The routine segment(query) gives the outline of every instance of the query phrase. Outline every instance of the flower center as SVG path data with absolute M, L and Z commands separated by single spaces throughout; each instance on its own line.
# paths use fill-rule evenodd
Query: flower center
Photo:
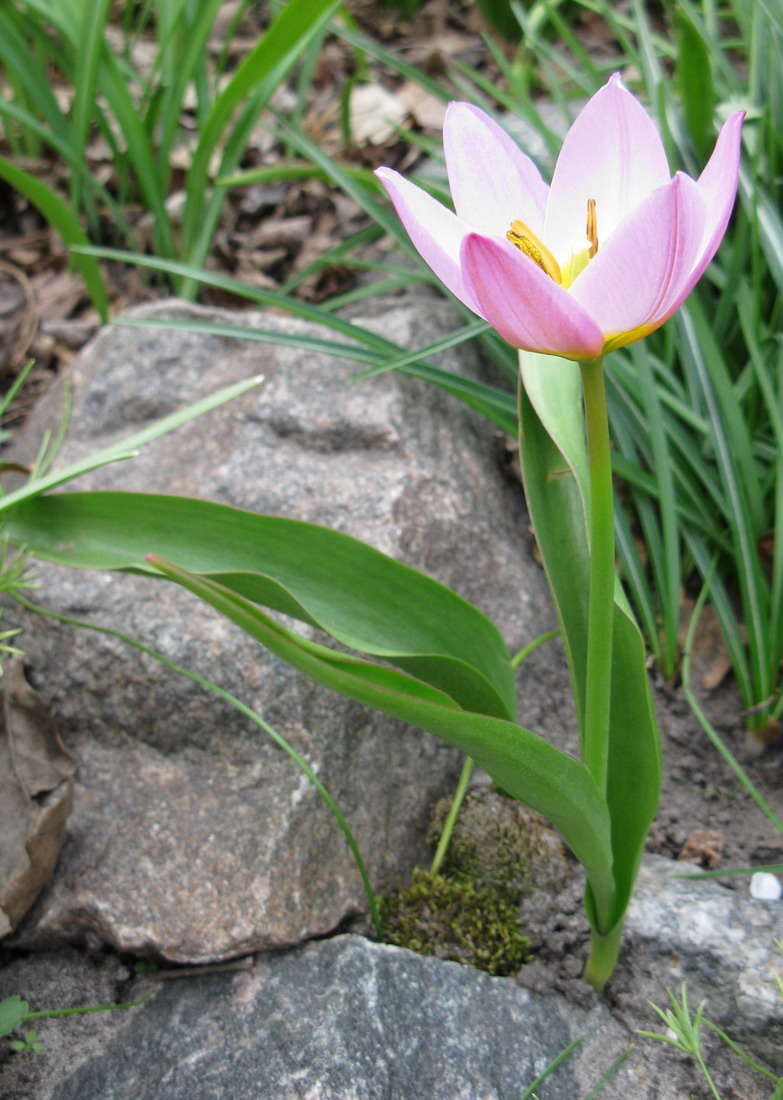
M 587 202 L 586 238 L 587 246 L 571 254 L 563 270 L 551 252 L 534 232 L 521 220 L 514 220 L 505 237 L 557 283 L 567 289 L 582 270 L 598 251 L 598 241 L 596 201 L 589 198 Z

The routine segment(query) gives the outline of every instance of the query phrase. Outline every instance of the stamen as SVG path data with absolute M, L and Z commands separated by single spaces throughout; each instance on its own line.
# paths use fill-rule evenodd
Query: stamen
M 562 284 L 562 274 L 557 260 L 538 237 L 521 220 L 514 220 L 506 235 L 507 239 L 526 255 L 558 284 Z
M 586 234 L 590 244 L 588 252 L 588 256 L 592 259 L 598 251 L 597 218 L 596 211 L 596 201 L 593 199 L 588 199 L 587 204 L 587 217 Z

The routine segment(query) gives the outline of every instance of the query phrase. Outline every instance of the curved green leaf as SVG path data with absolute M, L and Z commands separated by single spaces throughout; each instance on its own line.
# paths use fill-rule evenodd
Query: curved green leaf
M 516 691 L 507 648 L 495 625 L 475 607 L 441 584 L 344 534 L 302 521 L 255 514 L 225 505 L 190 498 L 137 493 L 97 492 L 57 494 L 24 501 L 9 510 L 6 533 L 12 543 L 24 546 L 32 555 L 71 566 L 151 572 L 144 556 L 153 552 L 181 564 L 186 570 L 211 577 L 240 595 L 320 628 L 353 649 L 383 657 L 452 697 L 464 708 L 513 720 L 516 713 Z
M 274 621 L 240 595 L 206 577 L 196 575 L 156 556 L 154 566 L 215 608 L 291 666 L 345 696 L 435 734 L 475 760 L 504 790 L 551 819 L 586 870 L 596 904 L 596 918 L 606 932 L 614 924 L 615 903 L 611 869 L 610 827 L 607 810 L 592 776 L 584 765 L 525 728 L 503 719 L 461 710 L 453 700 L 432 698 L 432 693 L 410 677 L 393 672 L 394 680 L 386 679 L 387 670 L 305 640 Z

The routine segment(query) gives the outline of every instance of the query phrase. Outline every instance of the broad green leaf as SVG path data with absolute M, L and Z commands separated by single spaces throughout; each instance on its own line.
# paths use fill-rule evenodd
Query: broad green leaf
M 732 547 L 748 637 L 748 648 L 757 701 L 767 698 L 774 689 L 774 669 L 780 657 L 771 662 L 768 655 L 769 591 L 760 561 L 758 542 L 764 531 L 761 521 L 762 506 L 759 488 L 758 470 L 753 457 L 748 423 L 743 419 L 735 390 L 731 382 L 727 365 L 715 343 L 707 318 L 696 300 L 692 300 L 677 316 L 676 323 L 681 336 L 681 351 L 684 364 L 707 410 L 710 419 L 717 466 L 725 489 L 727 505 L 723 518 L 732 536 Z
M 9 512 L 6 532 L 8 539 L 38 557 L 72 566 L 151 572 L 144 557 L 151 553 L 176 561 L 189 571 L 205 575 L 249 599 L 319 627 L 350 648 L 383 657 L 454 698 L 462 707 L 506 718 L 516 717 L 516 692 L 507 648 L 495 625 L 475 607 L 439 583 L 348 536 L 313 524 L 250 512 L 197 499 L 134 493 L 98 492 L 53 495 L 23 502 Z
M 435 734 L 475 760 L 504 790 L 549 818 L 585 867 L 596 904 L 596 916 L 603 931 L 613 925 L 616 902 L 612 881 L 608 815 L 595 783 L 585 766 L 530 731 L 507 720 L 462 710 L 452 701 L 429 699 L 409 677 L 406 685 L 398 673 L 396 685 L 384 684 L 380 669 L 358 659 L 345 657 L 303 639 L 275 622 L 239 594 L 210 579 L 196 575 L 168 561 L 154 559 L 159 569 L 221 612 L 291 666 L 345 696 Z
M 589 552 L 585 516 L 588 497 L 586 457 L 581 419 L 575 415 L 580 375 L 576 364 L 526 353 L 521 357 L 520 418 L 520 444 L 526 497 L 560 623 L 568 657 L 580 730 L 584 711 L 589 579 Z M 612 655 L 612 678 L 607 799 L 611 823 L 617 894 L 616 918 L 620 919 L 630 896 L 648 830 L 657 808 L 661 778 L 660 749 L 646 666 L 646 647 L 618 581 L 616 587 Z M 536 408 L 527 394 L 528 386 L 536 402 Z

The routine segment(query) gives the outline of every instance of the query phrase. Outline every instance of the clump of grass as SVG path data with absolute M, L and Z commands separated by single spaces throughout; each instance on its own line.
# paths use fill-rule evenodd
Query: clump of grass
M 672 990 L 667 990 L 672 1008 L 665 1009 L 648 1002 L 667 1029 L 666 1033 L 638 1030 L 639 1035 L 659 1041 L 671 1046 L 694 1059 L 704 1078 L 714 1100 L 723 1100 L 704 1058 L 702 1035 L 702 1025 L 706 1025 L 736 1054 L 751 1068 L 773 1083 L 775 1089 L 770 1100 L 783 1100 L 783 1079 L 750 1057 L 720 1028 L 704 1016 L 707 1001 L 702 1001 L 693 1013 L 688 1004 L 686 983 L 682 983 L 679 1002 Z
M 119 239 L 133 248 L 138 243 L 125 215 L 129 199 L 140 203 L 151 218 L 154 250 L 158 256 L 203 266 L 219 224 L 226 188 L 215 184 L 215 165 L 222 176 L 235 171 L 251 141 L 252 130 L 273 94 L 322 33 L 339 0 L 289 0 L 239 65 L 232 69 L 229 49 L 236 24 L 232 22 L 216 64 L 210 63 L 208 45 L 222 0 L 205 0 L 202 4 L 172 3 L 125 5 L 119 28 L 111 26 L 113 5 L 107 0 L 86 4 L 52 4 L 37 0 L 23 0 L 0 7 L 0 62 L 7 77 L 9 93 L 0 96 L 0 131 L 14 160 L 51 151 L 63 159 L 72 177 L 68 201 L 11 160 L 0 156 L 0 177 L 22 194 L 60 234 L 69 249 L 101 238 L 106 213 Z M 177 233 L 167 205 L 177 173 L 175 153 L 184 139 L 180 118 L 191 90 L 196 95 L 197 137 L 186 171 L 181 225 Z M 98 134 L 110 146 L 117 183 L 110 191 L 87 170 L 89 142 Z M 105 317 L 108 304 L 100 273 L 93 257 L 74 256 L 98 312 Z M 152 48 L 153 58 L 146 74 L 134 60 L 134 47 L 141 41 Z M 190 279 L 174 277 L 175 290 L 183 297 L 194 297 L 197 284 Z M 69 108 L 61 106 L 51 87 L 53 72 L 68 91 Z M 248 3 L 243 0 L 236 11 L 239 20 Z M 120 45 L 113 44 L 112 30 L 119 31 Z M 90 233 L 85 234 L 79 218 L 86 220 Z

